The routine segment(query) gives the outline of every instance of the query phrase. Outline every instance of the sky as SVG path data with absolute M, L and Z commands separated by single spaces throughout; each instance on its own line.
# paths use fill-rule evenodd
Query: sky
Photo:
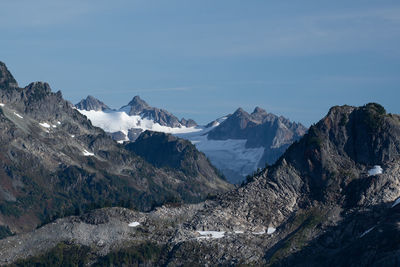
M 360 106 L 370 102 L 380 102 L 390 113 L 400 113 L 400 1 L 338 0 L 271 1 L 263 0 L 142 0 L 67 0 L 0 0 L 0 61 L 4 61 L 22 88 L 33 81 L 47 81 L 54 91 L 61 90 L 65 99 L 75 103 L 89 95 L 95 96 L 113 108 L 118 108 L 128 103 L 135 95 L 139 95 L 151 105 L 166 109 L 179 117 L 192 118 L 202 125 L 230 113 L 241 107 L 250 112 L 257 106 L 308 126 L 316 122 L 326 114 L 331 106 L 344 104 Z

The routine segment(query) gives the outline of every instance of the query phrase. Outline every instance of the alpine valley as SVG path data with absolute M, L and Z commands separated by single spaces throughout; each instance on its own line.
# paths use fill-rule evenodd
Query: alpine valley
M 0 68 L 0 206 L 1 239 L 0 244 L 0 264 L 14 266 L 385 266 L 400 266 L 400 115 L 387 113 L 384 107 L 374 102 L 361 106 L 333 106 L 322 119 L 307 130 L 302 126 L 257 108 L 250 115 L 241 109 L 206 126 L 198 126 L 192 120 L 178 119 L 167 111 L 151 107 L 138 97 L 119 110 L 113 110 L 91 96 L 75 106 L 63 99 L 60 92 L 52 93 L 48 84 L 39 81 L 21 89 L 2 62 Z M 225 173 L 235 172 L 230 176 L 231 182 L 259 166 L 265 166 L 236 188 L 224 180 L 207 159 L 206 155 Z M 239 169 L 219 163 L 225 156 L 225 161 L 246 161 Z M 241 159 L 240 153 L 249 153 Z

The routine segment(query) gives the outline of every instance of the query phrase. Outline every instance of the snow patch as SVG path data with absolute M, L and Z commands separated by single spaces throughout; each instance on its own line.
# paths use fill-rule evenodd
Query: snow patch
M 41 124 L 41 126 L 46 128 L 50 128 L 50 125 L 49 124 L 45 122 L 46 123 L 39 123 L 40 126 Z
M 92 153 L 88 151 L 86 149 L 82 151 L 83 155 L 86 156 L 94 156 L 94 153 Z
M 136 227 L 140 225 L 140 223 L 135 221 L 135 222 L 128 223 L 130 224 L 127 226 L 132 227 Z
M 56 125 L 52 125 L 53 129 L 54 128 L 58 127 Z
M 75 136 L 76 135 L 71 135 L 71 138 L 74 138 Z
M 61 122 L 59 121 L 56 122 L 58 123 L 56 124 L 61 125 Z
M 382 174 L 383 170 L 381 167 L 382 166 L 377 165 L 376 164 L 373 168 L 368 171 L 369 176 L 378 175 L 378 174 Z
M 268 227 L 267 232 L 267 234 L 273 234 L 276 230 L 276 228 L 272 227 Z
M 236 234 L 243 234 L 244 232 L 245 231 L 238 230 L 233 232 Z
M 6 105 L 2 103 L 1 104 L 0 102 L 0 106 L 3 107 Z
M 251 232 L 255 235 L 262 235 L 266 233 L 265 230 L 261 230 L 263 231 L 253 232 Z
M 198 231 L 196 232 L 200 234 L 200 238 L 199 236 L 198 239 L 216 239 L 223 238 L 225 234 L 225 231 Z
M 23 118 L 24 117 L 19 114 L 15 112 L 14 111 L 14 115 L 15 115 L 20 118 L 23 119 Z
M 391 207 L 392 208 L 399 204 L 400 202 L 400 197 L 396 199 L 396 200 Z

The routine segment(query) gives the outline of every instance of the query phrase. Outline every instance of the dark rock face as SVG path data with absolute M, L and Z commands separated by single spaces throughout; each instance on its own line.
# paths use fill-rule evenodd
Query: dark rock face
M 96 207 L 120 205 L 141 210 L 148 210 L 160 204 L 174 200 L 186 202 L 199 202 L 208 195 L 228 190 L 231 186 L 221 179 L 215 176 L 214 172 L 201 176 L 186 174 L 179 170 L 157 168 L 115 142 L 102 130 L 94 126 L 68 102 L 62 99 L 61 92 L 53 93 L 47 83 L 36 82 L 22 88 L 12 86 L 0 89 L 0 160 L 0 226 L 15 233 L 31 230 L 41 223 L 70 214 L 77 214 Z M 13 76 L 6 78 L 10 81 L 14 81 Z M 207 184 L 203 184 L 203 179 L 208 180 Z
M 11 87 L 11 88 L 18 87 L 18 85 L 16 81 L 9 71 L 6 66 L 3 62 L 0 62 L 0 89 L 3 89 Z
M 147 161 L 157 167 L 166 167 L 175 169 L 194 176 L 200 176 L 204 177 L 208 180 L 211 180 L 221 178 L 216 169 L 212 166 L 203 153 L 199 152 L 193 144 L 186 140 L 178 138 L 172 135 L 158 132 L 145 131 L 145 132 L 141 134 L 135 142 L 126 145 L 127 149 L 142 157 Z
M 307 129 L 302 125 L 297 123 L 291 122 L 287 119 L 283 117 L 279 117 L 273 114 L 267 112 L 263 109 L 256 107 L 254 111 L 250 114 L 240 108 L 231 115 L 216 128 L 209 132 L 208 139 L 215 140 L 238 139 L 243 139 L 247 140 L 246 147 L 252 148 L 261 147 L 265 147 L 264 155 L 260 161 L 260 167 L 266 166 L 264 163 L 273 164 L 293 142 L 297 141 L 306 133 Z
M 99 100 L 94 97 L 89 95 L 86 99 L 81 100 L 80 102 L 75 105 L 75 107 L 81 110 L 85 110 L 89 111 L 92 110 L 99 111 L 110 110 L 110 108 L 105 104 Z
M 139 115 L 145 118 L 148 118 L 163 126 L 174 127 L 179 127 L 184 126 L 189 127 L 198 126 L 192 119 L 187 120 L 183 119 L 181 121 L 176 117 L 172 114 L 165 110 L 149 106 L 147 103 L 138 96 L 136 96 L 125 106 L 121 107 L 121 110 L 128 110 L 128 115 Z

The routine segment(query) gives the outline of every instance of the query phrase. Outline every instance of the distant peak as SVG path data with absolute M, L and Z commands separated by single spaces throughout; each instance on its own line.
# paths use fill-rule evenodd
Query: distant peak
M 96 100 L 97 102 L 98 99 L 91 95 L 88 95 L 86 99 L 87 100 L 92 100 L 90 101 Z
M 263 113 L 267 113 L 266 110 L 261 108 L 257 106 L 257 108 L 256 106 L 252 114 Z
M 95 96 L 88 95 L 86 99 L 81 100 L 80 102 L 75 105 L 77 109 L 84 110 L 91 111 L 89 110 L 101 111 L 110 109 L 108 106 L 101 101 L 94 97 Z
M 134 106 L 149 107 L 149 105 L 137 95 L 138 96 L 136 96 L 127 104 L 130 106 Z
M 240 114 L 247 113 L 245 110 L 240 107 L 233 113 L 236 114 Z

